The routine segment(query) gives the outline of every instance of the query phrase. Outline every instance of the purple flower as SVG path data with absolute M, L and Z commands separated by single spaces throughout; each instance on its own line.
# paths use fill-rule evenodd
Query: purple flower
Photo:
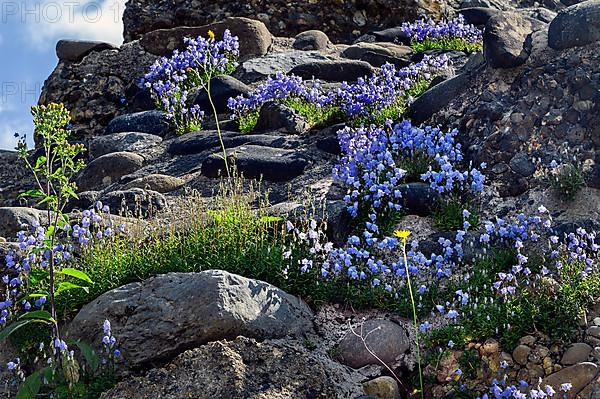
M 11 371 L 15 370 L 19 367 L 20 361 L 20 360 L 18 357 L 15 362 L 11 361 L 6 364 L 7 365 L 7 369 Z

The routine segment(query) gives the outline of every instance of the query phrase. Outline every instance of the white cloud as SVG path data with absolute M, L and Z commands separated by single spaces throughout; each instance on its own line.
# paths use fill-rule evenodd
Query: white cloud
M 12 109 L 6 104 L 2 104 L 0 101 L 0 114 L 10 111 Z
M 17 140 L 14 136 L 14 132 L 20 132 L 20 130 L 14 126 L 3 123 L 0 127 L 0 150 L 11 150 L 15 148 Z
M 66 0 L 38 0 L 34 5 L 29 5 L 28 11 L 35 10 L 35 13 L 31 12 L 20 16 L 24 20 L 27 34 L 31 45 L 38 49 L 46 49 L 50 46 L 54 46 L 57 40 L 64 39 L 98 40 L 120 45 L 123 40 L 123 28 L 122 17 L 125 6 L 126 0 Z

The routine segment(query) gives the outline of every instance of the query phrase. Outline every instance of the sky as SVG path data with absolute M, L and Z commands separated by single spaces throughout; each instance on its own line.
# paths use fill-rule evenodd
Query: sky
M 33 128 L 30 112 L 31 106 L 36 104 L 45 79 L 51 74 L 58 62 L 55 51 L 56 42 L 61 39 L 95 40 L 108 42 L 117 45 L 121 45 L 123 34 L 122 15 L 125 8 L 125 0 L 2 0 L 0 6 L 0 149 L 13 149 L 16 143 L 15 132 L 22 134 L 26 133 L 30 144 Z

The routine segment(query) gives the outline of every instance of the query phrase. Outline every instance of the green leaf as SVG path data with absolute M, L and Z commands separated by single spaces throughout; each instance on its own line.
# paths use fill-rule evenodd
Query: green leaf
M 41 190 L 37 189 L 31 189 L 33 190 L 28 190 L 20 194 L 19 197 L 24 198 L 28 197 L 29 198 L 41 198 L 45 197 L 45 195 Z
M 36 168 L 44 167 L 47 160 L 48 159 L 44 156 L 39 156 L 36 161 L 35 169 Z
M 51 226 L 48 226 L 46 234 L 47 237 L 52 237 L 54 235 L 55 229 L 54 225 L 49 225 Z
M 24 326 L 33 322 L 35 322 L 32 320 L 21 320 L 12 323 L 5 328 L 1 331 L 0 332 L 0 342 L 4 342 L 10 335 L 20 328 Z
M 36 286 L 42 281 L 46 279 L 49 275 L 48 271 L 47 271 L 43 269 L 39 269 L 35 268 L 37 269 L 31 269 L 30 271 L 29 282 L 30 286 Z
M 76 342 L 71 342 L 79 348 L 92 372 L 96 372 L 100 366 L 100 359 L 98 355 L 91 345 L 84 342 L 78 341 L 74 341 Z
M 59 274 L 65 275 L 93 284 L 93 282 L 89 276 L 85 273 L 82 271 L 76 269 L 70 268 L 64 268 L 57 272 Z
M 41 205 L 49 202 L 52 203 L 56 202 L 56 197 L 54 196 L 45 196 L 45 198 L 41 200 L 38 204 Z
M 263 223 L 271 223 L 278 222 L 283 220 L 283 218 L 274 216 L 264 216 L 260 218 L 260 222 Z
M 50 367 L 46 367 L 46 368 L 38 370 L 33 373 L 26 378 L 20 386 L 15 399 L 31 399 L 35 398 L 38 394 L 41 388 L 42 382 L 42 377 Z
M 73 198 L 78 199 L 78 197 L 75 191 L 72 189 L 68 187 L 64 187 L 63 190 L 64 193 Z
M 28 294 L 28 295 L 24 297 L 24 299 L 37 298 L 43 297 L 47 297 L 50 295 L 47 293 L 31 293 L 33 294 Z
M 55 320 L 49 312 L 42 310 L 36 310 L 38 311 L 33 311 L 25 313 L 19 318 L 22 319 L 29 319 L 50 324 L 56 324 Z
M 61 282 L 58 286 L 56 291 L 55 294 L 57 296 L 62 293 L 65 292 L 76 289 L 81 289 L 85 291 L 87 293 L 89 292 L 89 288 L 68 282 Z

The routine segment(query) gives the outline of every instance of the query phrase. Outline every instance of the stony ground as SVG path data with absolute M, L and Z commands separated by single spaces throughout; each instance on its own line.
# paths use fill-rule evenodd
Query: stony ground
M 262 188 L 268 191 L 273 213 L 287 213 L 307 190 L 328 209 L 334 238 L 345 235 L 343 189 L 332 180 L 331 171 L 341 154 L 336 136 L 339 125 L 316 129 L 300 116 L 279 105 L 262 110 L 257 131 L 243 135 L 228 117 L 225 104 L 228 97 L 245 93 L 278 71 L 320 78 L 332 87 L 371 73 L 387 61 L 403 67 L 417 59 L 396 26 L 421 15 L 437 16 L 462 10 L 469 22 L 486 27 L 484 54 L 447 53 L 454 60 L 454 72 L 415 101 L 408 112 L 414 121 L 460 129 L 460 139 L 469 161 L 487 163 L 488 186 L 481 199 L 481 214 L 484 218 L 534 212 L 542 202 L 551 212 L 560 230 L 575 225 L 593 229 L 600 228 L 600 61 L 600 2 L 592 0 L 593 13 L 572 12 L 572 20 L 551 26 L 556 14 L 574 2 L 545 1 L 544 8 L 526 1 L 410 2 L 302 2 L 284 6 L 278 2 L 222 2 L 206 8 L 194 0 L 153 2 L 130 0 L 125 16 L 125 43 L 118 49 L 105 44 L 64 41 L 57 48 L 60 62 L 45 84 L 40 102 L 64 102 L 73 112 L 73 124 L 78 140 L 86 144 L 88 166 L 76 179 L 81 192 L 73 210 L 84 209 L 99 200 L 117 210 L 123 205 L 145 217 L 162 217 L 172 224 L 191 198 L 209 201 L 219 186 L 222 162 L 213 120 L 200 132 L 176 137 L 162 113 L 155 110 L 148 92 L 137 84 L 152 62 L 181 44 L 183 37 L 229 28 L 241 38 L 241 64 L 233 76 L 220 79 L 216 97 L 226 149 L 246 178 L 262 178 Z M 102 398 L 142 398 L 154 396 L 169 398 L 356 398 L 365 393 L 378 398 L 397 398 L 405 388 L 388 378 L 391 373 L 372 357 L 352 331 L 374 331 L 368 345 L 382 355 L 383 363 L 400 374 L 414 368 L 409 322 L 381 312 L 357 312 L 327 305 L 315 315 L 304 304 L 275 287 L 234 276 L 200 274 L 181 283 L 176 276 L 162 277 L 109 292 L 85 307 L 72 324 L 72 332 L 94 341 L 90 327 L 110 309 L 116 328 L 121 328 L 123 343 L 134 354 L 129 377 Z M 600 356 L 600 309 L 590 309 L 575 342 L 557 344 L 536 331 L 523 337 L 513 353 L 503 352 L 494 339 L 473 345 L 483 360 L 482 377 L 504 360 L 509 363 L 511 376 L 534 382 L 540 378 L 549 384 L 570 381 L 575 386 L 569 397 L 598 398 L 598 367 Z M 43 217 L 37 212 L 23 209 L 17 195 L 32 184 L 14 152 L 0 151 L 0 244 L 12 238 L 22 223 Z M 554 159 L 579 161 L 588 175 L 587 185 L 572 203 L 559 199 L 543 178 L 544 166 Z M 420 200 L 406 204 L 409 214 L 403 224 L 426 241 L 439 236 Z M 425 371 L 440 384 L 432 394 L 439 398 L 447 394 L 460 353 L 453 353 L 439 369 Z M 203 291 L 197 306 L 207 306 L 206 314 L 221 315 L 208 321 L 177 309 L 179 299 L 170 294 Z M 424 184 L 408 187 L 414 198 L 432 195 Z M 582 32 L 564 27 L 580 24 L 597 28 Z M 132 307 L 143 307 L 143 320 L 132 317 Z M 133 297 L 127 307 L 112 306 Z M 195 101 L 206 107 L 206 99 L 199 95 Z

